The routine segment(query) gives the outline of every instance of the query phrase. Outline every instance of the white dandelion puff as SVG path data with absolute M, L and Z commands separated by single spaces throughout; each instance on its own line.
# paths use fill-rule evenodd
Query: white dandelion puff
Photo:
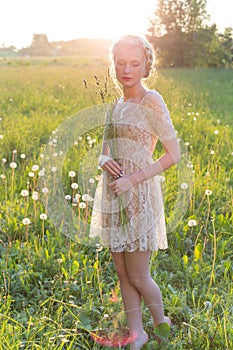
M 29 191 L 27 190 L 23 190 L 22 189 L 21 194 L 23 197 L 27 197 L 29 193 Z
M 212 194 L 212 191 L 208 189 L 205 191 L 206 196 L 207 195 L 208 196 Z
M 24 218 L 22 221 L 23 224 L 25 225 L 29 225 L 31 222 L 32 221 L 28 218 Z
M 49 188 L 44 187 L 43 189 L 42 187 L 42 192 L 43 194 L 47 194 L 49 190 L 47 189 Z
M 32 199 L 34 200 L 38 200 L 39 196 L 38 198 L 38 192 L 34 191 L 32 194 Z
M 193 164 L 190 162 L 188 163 L 187 164 L 188 169 L 189 168 L 193 168 Z
M 69 177 L 73 178 L 73 177 L 77 176 L 76 175 L 75 171 L 69 171 Z
M 35 163 L 32 167 L 32 171 L 34 172 L 39 170 L 39 166 L 36 164 Z
M 82 200 L 85 201 L 93 201 L 93 198 L 88 194 L 83 194 L 82 196 Z
M 41 214 L 40 215 L 40 219 L 42 220 L 46 220 L 47 218 L 47 214 L 43 213 Z
M 74 182 L 74 183 L 71 184 L 71 188 L 74 189 L 78 189 L 79 185 L 78 184 Z
M 191 227 L 196 226 L 197 225 L 197 221 L 193 219 L 192 219 L 188 221 L 188 226 Z
M 84 202 L 80 202 L 79 205 L 80 208 L 82 209 L 86 208 L 86 203 Z
M 10 165 L 11 168 L 14 169 L 17 167 L 17 163 L 13 162 L 11 162 Z
M 34 172 L 29 172 L 29 174 L 28 174 L 30 178 L 33 178 L 34 176 Z
M 189 185 L 187 183 L 183 183 L 180 185 L 181 189 L 185 189 L 184 190 L 188 189 Z

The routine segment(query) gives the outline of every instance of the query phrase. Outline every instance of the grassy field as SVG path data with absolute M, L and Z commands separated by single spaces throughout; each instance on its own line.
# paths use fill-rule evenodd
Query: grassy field
M 105 333 L 117 336 L 125 324 L 118 283 L 109 251 L 98 245 L 81 243 L 58 230 L 49 214 L 50 192 L 46 191 L 48 180 L 44 180 L 43 163 L 48 142 L 54 150 L 53 157 L 58 159 L 62 152 L 56 148 L 59 141 L 59 126 L 64 125 L 68 118 L 96 105 L 101 109 L 104 94 L 105 102 L 109 102 L 115 94 L 106 70 L 106 62 L 99 59 L 88 60 L 84 58 L 60 59 L 7 59 L 0 61 L 0 154 L 1 158 L 0 179 L 0 271 L 0 350 L 36 349 L 47 350 L 99 349 L 104 348 L 92 341 L 91 332 L 100 329 Z M 155 88 L 162 94 L 170 110 L 173 121 L 190 161 L 185 165 L 189 170 L 188 188 L 183 187 L 188 199 L 188 206 L 180 222 L 168 232 L 169 248 L 152 256 L 151 273 L 161 288 L 166 312 L 171 318 L 173 323 L 169 339 L 159 346 L 155 340 L 152 322 L 147 309 L 143 309 L 145 328 L 151 339 L 144 349 L 205 350 L 229 350 L 233 348 L 233 277 L 232 270 L 233 252 L 232 175 L 233 163 L 232 100 L 233 70 L 177 70 L 158 71 L 157 78 L 149 81 L 150 88 Z M 95 155 L 101 142 L 102 126 L 86 131 L 73 142 L 70 131 L 71 144 L 62 164 L 62 182 L 65 196 L 64 201 L 72 213 L 85 225 L 89 223 L 91 212 L 85 191 L 88 186 L 95 186 L 99 172 L 95 163 L 96 177 L 86 172 L 90 164 L 89 155 Z M 176 168 L 166 171 L 166 209 L 168 217 L 175 200 L 172 195 L 177 179 Z

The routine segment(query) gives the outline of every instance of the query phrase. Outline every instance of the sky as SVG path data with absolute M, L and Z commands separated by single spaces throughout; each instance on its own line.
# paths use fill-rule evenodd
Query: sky
M 152 18 L 155 11 L 157 0 L 0 0 L 0 47 L 8 47 L 12 45 L 18 49 L 25 47 L 30 46 L 34 34 L 46 34 L 50 42 L 62 40 L 66 41 L 81 38 L 104 38 L 113 40 L 119 36 L 125 34 L 132 34 L 145 35 L 149 25 L 149 19 Z M 225 27 L 233 26 L 233 0 L 207 0 L 207 10 L 211 17 L 211 23 L 216 23 L 219 31 L 223 31 Z

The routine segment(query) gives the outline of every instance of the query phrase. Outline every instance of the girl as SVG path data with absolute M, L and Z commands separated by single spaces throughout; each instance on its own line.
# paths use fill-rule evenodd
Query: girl
M 130 345 L 130 350 L 139 350 L 148 340 L 148 336 L 143 327 L 142 320 L 141 304 L 142 298 L 149 309 L 153 318 L 154 326 L 164 323 L 170 324 L 170 319 L 164 315 L 164 309 L 160 289 L 150 275 L 149 265 L 151 252 L 167 248 L 167 241 L 162 194 L 158 175 L 176 163 L 180 161 L 180 153 L 175 131 L 169 113 L 161 95 L 155 90 L 148 89 L 143 83 L 144 79 L 148 78 L 152 69 L 154 59 L 153 50 L 150 44 L 142 38 L 137 36 L 127 35 L 119 39 L 112 47 L 112 55 L 115 77 L 122 89 L 122 96 L 115 104 L 113 109 L 109 111 L 105 129 L 102 153 L 99 159 L 99 164 L 103 170 L 103 174 L 97 188 L 92 214 L 91 231 L 91 237 L 101 236 L 102 244 L 110 248 L 113 260 L 120 283 L 120 288 L 130 334 L 134 340 Z M 158 138 L 161 142 L 164 150 L 163 155 L 155 161 L 151 160 Z

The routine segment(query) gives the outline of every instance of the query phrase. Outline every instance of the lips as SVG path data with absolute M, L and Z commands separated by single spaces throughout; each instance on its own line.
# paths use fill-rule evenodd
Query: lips
M 122 77 L 122 80 L 127 81 L 129 81 L 133 78 L 127 77 Z

